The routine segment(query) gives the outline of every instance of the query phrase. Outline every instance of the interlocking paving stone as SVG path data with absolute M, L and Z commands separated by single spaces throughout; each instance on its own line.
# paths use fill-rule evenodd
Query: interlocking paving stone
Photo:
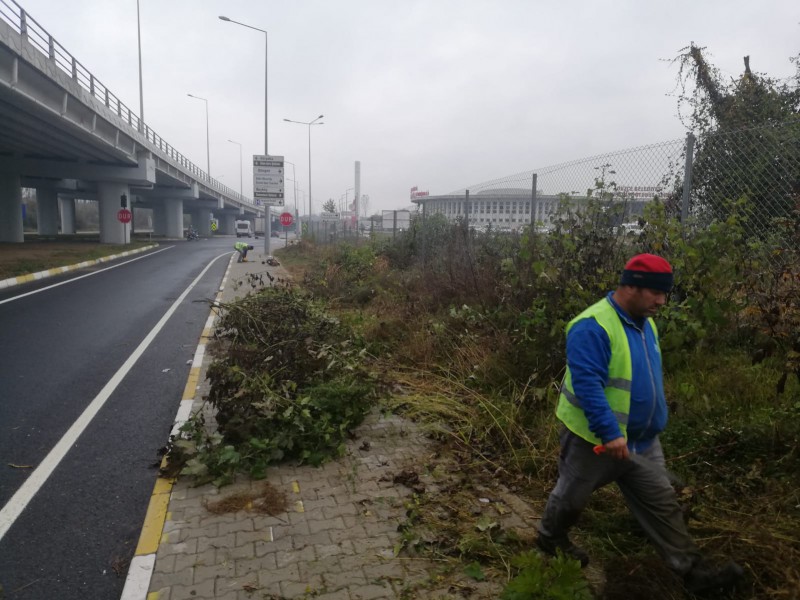
M 179 478 L 174 485 L 150 588 L 162 600 L 251 600 L 265 598 L 272 600 L 369 600 L 399 598 L 433 599 L 456 598 L 445 588 L 432 590 L 431 577 L 440 565 L 420 559 L 394 556 L 394 546 L 402 539 L 397 527 L 406 520 L 406 503 L 414 492 L 406 486 L 394 483 L 393 476 L 406 468 L 416 469 L 427 487 L 428 483 L 421 467 L 434 452 L 422 428 L 396 415 L 381 415 L 375 410 L 357 430 L 343 457 L 319 467 L 289 463 L 271 467 L 266 480 L 287 497 L 287 512 L 272 516 L 243 511 L 218 515 L 210 513 L 206 506 L 239 491 L 257 491 L 264 482 L 243 479 L 219 490 L 210 485 L 196 486 L 190 478 Z M 514 525 L 531 527 L 529 505 L 498 497 L 510 510 Z M 207 413 L 207 424 L 215 423 L 209 406 L 201 401 L 210 389 L 204 371 L 211 359 L 207 351 L 194 405 Z M 235 265 L 231 280 L 248 272 L 283 271 L 279 268 L 267 268 L 259 260 Z M 490 588 L 481 598 L 498 598 L 499 590 Z M 232 291 L 226 290 L 223 302 L 232 300 Z

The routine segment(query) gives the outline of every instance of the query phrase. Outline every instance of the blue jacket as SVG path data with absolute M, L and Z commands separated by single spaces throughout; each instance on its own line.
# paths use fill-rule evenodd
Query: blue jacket
M 606 298 L 616 310 L 624 326 L 631 352 L 632 369 L 631 402 L 627 431 L 629 451 L 638 452 L 646 450 L 658 434 L 664 430 L 667 422 L 667 408 L 664 395 L 661 356 L 656 335 L 645 319 L 635 321 L 614 301 L 610 292 Z M 567 361 L 571 374 L 574 393 L 579 398 L 591 431 L 605 443 L 622 436 L 617 420 L 610 410 L 603 391 L 608 375 L 608 367 L 611 356 L 610 341 L 606 332 L 593 318 L 586 318 L 574 324 L 567 335 Z

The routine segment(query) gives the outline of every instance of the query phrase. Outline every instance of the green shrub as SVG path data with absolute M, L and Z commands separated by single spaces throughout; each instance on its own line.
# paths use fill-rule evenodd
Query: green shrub
M 269 288 L 224 307 L 216 334 L 225 350 L 209 367 L 208 376 L 211 386 L 208 398 L 216 418 L 216 432 L 208 435 L 202 411 L 187 422 L 180 437 L 173 441 L 169 459 L 173 471 L 185 467 L 184 473 L 221 485 L 230 482 L 238 471 L 256 478 L 264 477 L 269 464 L 289 458 L 316 465 L 342 454 L 347 436 L 364 418 L 378 395 L 377 379 L 364 368 L 365 351 L 359 340 L 323 311 L 320 304 L 290 289 Z

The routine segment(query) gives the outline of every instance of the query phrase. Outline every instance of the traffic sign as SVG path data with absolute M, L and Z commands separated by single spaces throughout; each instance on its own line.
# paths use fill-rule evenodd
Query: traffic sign
M 339 221 L 341 217 L 339 212 L 335 212 L 337 213 L 327 212 L 322 212 L 321 215 L 321 220 L 324 221 Z
M 117 219 L 124 224 L 131 222 L 132 218 L 132 213 L 129 209 L 123 208 L 118 211 L 117 215 Z
M 293 224 L 294 219 L 292 214 L 288 212 L 285 212 L 280 215 L 280 221 L 281 225 L 285 226 L 289 226 Z
M 284 206 L 284 156 L 253 155 L 253 196 L 257 204 L 261 202 L 266 205 L 279 206 Z

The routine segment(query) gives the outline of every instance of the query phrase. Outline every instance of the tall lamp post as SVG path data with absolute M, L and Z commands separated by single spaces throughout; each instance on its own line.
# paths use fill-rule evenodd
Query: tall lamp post
M 140 13 L 139 6 L 139 0 L 137 0 L 137 27 L 139 74 L 139 95 L 140 103 L 139 126 L 138 130 L 144 133 L 144 118 L 143 95 L 142 72 L 141 41 Z
M 293 179 L 292 179 L 294 186 L 294 193 L 293 197 L 298 217 L 299 220 L 299 209 L 300 205 L 298 204 L 297 197 L 297 187 L 296 174 L 295 170 L 296 166 L 293 162 L 287 161 L 283 161 L 287 164 L 292 165 L 293 169 Z
M 240 178 L 240 195 L 243 195 L 243 189 L 242 166 L 242 144 L 233 140 L 228 139 L 228 142 L 235 144 L 239 146 Z
M 308 218 L 309 236 L 311 232 L 312 197 L 311 178 L 311 125 L 322 125 L 325 123 L 317 122 L 325 116 L 320 114 L 317 118 L 309 122 L 305 122 L 283 118 L 284 122 L 306 125 L 308 126 L 308 178 L 309 182 L 308 195 L 308 199 L 309 211 Z
M 211 177 L 210 160 L 209 126 L 208 109 L 208 100 L 204 98 L 196 96 L 190 93 L 187 93 L 187 96 L 204 101 L 205 105 L 206 116 L 207 144 L 207 174 L 210 180 Z
M 265 83 L 264 106 L 265 121 L 264 124 L 264 154 L 269 156 L 268 143 L 268 31 L 243 23 L 236 21 L 225 16 L 219 16 L 220 20 L 236 24 L 257 31 L 264 33 L 265 37 Z M 269 256 L 271 231 L 271 218 L 270 205 L 265 204 L 265 235 L 264 246 L 265 254 Z

